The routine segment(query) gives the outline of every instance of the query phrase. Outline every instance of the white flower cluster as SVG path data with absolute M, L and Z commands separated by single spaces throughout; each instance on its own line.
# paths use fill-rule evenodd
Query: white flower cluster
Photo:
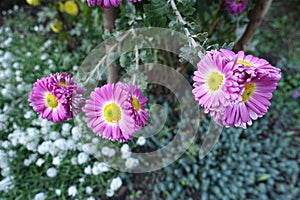
M 112 197 L 114 195 L 115 191 L 117 191 L 122 185 L 122 181 L 120 177 L 119 177 L 112 179 L 110 186 L 110 187 L 106 192 L 106 194 L 108 197 Z
M 130 157 L 132 153 L 130 148 L 128 144 L 123 144 L 121 148 L 122 158 L 126 159 L 125 163 L 125 167 L 129 169 L 131 169 L 135 167 L 139 164 L 139 160 L 135 158 Z
M 124 159 L 124 167 L 130 169 L 136 167 L 140 162 L 136 159 L 131 157 L 132 153 L 128 144 L 124 144 L 120 149 L 106 145 L 101 145 L 101 139 L 87 134 L 83 134 L 83 129 L 82 120 L 75 124 L 76 126 L 66 123 L 58 125 L 41 118 L 29 107 L 27 102 L 28 94 L 32 88 L 32 82 L 26 83 L 23 72 L 27 66 L 19 62 L 18 58 L 11 52 L 0 50 L 0 80 L 1 94 L 6 101 L 0 109 L 0 131 L 4 130 L 8 132 L 0 142 L 0 169 L 1 175 L 0 188 L 0 192 L 6 192 L 14 187 L 14 176 L 9 164 L 19 155 L 16 155 L 20 149 L 27 152 L 20 156 L 24 159 L 18 164 L 24 167 L 36 167 L 43 171 L 43 175 L 50 179 L 54 179 L 60 176 L 62 165 L 70 165 L 75 166 L 82 170 L 85 176 L 107 176 L 112 168 L 105 160 L 113 159 L 121 154 L 122 159 Z M 52 40 L 46 40 L 40 48 L 43 53 L 39 54 L 37 58 L 48 66 L 43 72 L 46 73 L 55 67 L 55 63 L 50 54 L 44 51 L 54 46 Z M 65 191 L 61 188 L 51 190 L 58 196 L 67 195 L 71 198 L 78 197 L 79 190 L 75 180 Z M 123 185 L 120 176 L 111 180 L 110 186 L 107 190 L 107 196 L 111 197 Z M 38 191 L 34 196 L 34 200 L 42 200 L 50 197 L 49 191 Z M 91 196 L 94 189 L 88 185 L 85 189 L 85 194 L 89 196 L 89 200 L 95 199 Z M 0 47 L 6 48 L 13 42 L 11 38 L 7 38 L 4 43 L 0 43 Z M 147 140 L 143 137 L 139 137 L 136 144 L 140 146 L 144 145 Z M 10 34 L 12 29 L 0 27 L 0 33 Z M 28 52 L 23 54 L 26 59 L 35 56 L 35 52 Z M 32 29 L 37 32 L 45 31 L 43 26 L 36 26 Z M 36 64 L 31 67 L 37 71 L 42 69 L 42 64 Z M 84 176 L 79 180 L 80 184 L 86 180 Z M 20 120 L 24 120 L 25 125 L 20 125 Z M 14 83 L 11 82 L 11 77 L 14 77 Z M 67 58 L 71 63 L 71 56 Z M 18 116 L 17 120 L 11 116 Z M 74 66 L 73 69 L 78 69 L 78 66 Z M 0 34 L 0 41 L 3 36 Z

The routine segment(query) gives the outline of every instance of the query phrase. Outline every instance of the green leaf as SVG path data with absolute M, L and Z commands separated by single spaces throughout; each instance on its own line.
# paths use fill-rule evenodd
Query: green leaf
M 272 176 L 269 174 L 265 174 L 261 175 L 258 179 L 257 177 L 257 180 L 255 181 L 260 182 L 264 181 L 270 178 Z

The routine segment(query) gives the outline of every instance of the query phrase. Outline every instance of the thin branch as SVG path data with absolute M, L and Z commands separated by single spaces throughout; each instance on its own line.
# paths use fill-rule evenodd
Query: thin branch
M 187 23 L 183 18 L 180 12 L 179 12 L 175 3 L 174 0 L 169 0 L 169 2 L 174 12 L 177 17 L 177 20 L 184 25 L 188 24 Z M 192 46 L 195 48 L 198 46 L 196 42 L 191 35 L 188 29 L 186 28 L 184 28 L 185 33 L 187 37 L 188 37 L 190 41 Z
M 247 47 L 251 41 L 255 33 L 255 32 L 260 25 L 271 4 L 272 2 L 272 0 L 257 0 L 257 2 L 254 8 L 250 14 L 250 20 L 245 31 L 243 35 L 234 47 L 234 51 L 237 52 L 241 50 L 244 51 L 248 48 Z

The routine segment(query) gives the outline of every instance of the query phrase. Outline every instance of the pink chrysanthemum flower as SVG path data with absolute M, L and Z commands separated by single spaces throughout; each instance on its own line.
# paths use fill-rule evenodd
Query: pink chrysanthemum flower
M 278 80 L 278 76 L 274 77 L 270 76 L 260 76 L 265 74 L 259 74 L 257 77 L 253 78 L 253 80 L 245 84 L 244 89 L 242 95 L 242 101 L 227 107 L 225 113 L 225 126 L 234 126 L 239 127 L 246 128 L 246 124 L 252 125 L 252 120 L 256 120 L 258 117 L 262 117 L 268 110 L 268 108 L 271 104 L 269 100 L 272 98 L 272 92 L 276 89 Z
M 55 122 L 61 122 L 71 118 L 79 112 L 81 111 L 81 109 L 85 102 L 83 95 L 86 91 L 86 90 L 78 86 L 73 80 L 73 76 L 64 72 L 62 73 L 57 73 L 37 81 L 34 85 L 33 90 L 30 96 L 29 101 L 31 102 L 30 105 L 33 106 L 35 111 L 41 114 L 42 117 Z M 42 110 L 41 104 L 44 100 L 44 105 Z M 59 113 L 58 117 L 56 113 Z
M 136 125 L 141 126 L 145 126 L 147 121 L 147 116 L 149 116 L 149 113 L 145 111 L 145 103 L 146 103 L 148 99 L 143 97 L 142 94 L 141 90 L 136 86 L 131 84 L 126 84 L 129 95 L 129 99 L 131 106 L 130 105 L 131 115 L 135 120 Z
M 91 7 L 95 6 L 96 5 L 101 7 L 102 8 L 108 8 L 112 6 L 114 7 L 118 7 L 122 1 L 123 0 L 87 0 L 88 6 Z M 139 2 L 142 0 L 127 0 L 127 2 L 131 2 L 136 3 L 134 2 Z
M 88 6 L 91 7 L 95 6 L 96 5 L 100 6 L 102 8 L 108 8 L 112 6 L 114 7 L 118 7 L 119 5 L 122 1 L 123 0 L 87 0 Z
M 52 76 L 51 77 L 53 81 L 53 84 L 51 84 L 52 89 L 56 95 L 56 96 L 62 104 L 68 104 L 68 108 L 70 109 L 71 118 L 72 117 L 80 112 L 85 103 L 86 98 L 83 98 L 83 94 L 87 91 L 86 90 L 80 87 L 74 82 L 73 81 L 73 76 L 64 72 L 60 73 L 57 73 Z
M 236 101 L 240 101 L 241 97 L 240 93 L 241 87 L 237 82 L 238 78 L 238 66 L 231 62 L 227 62 L 227 59 L 221 56 L 219 52 L 215 50 L 211 50 L 201 60 L 197 65 L 198 69 L 194 74 L 193 80 L 195 81 L 193 85 L 194 86 L 193 93 L 195 95 L 195 99 L 199 102 L 199 104 L 205 108 L 205 112 L 209 112 L 211 110 L 222 110 L 226 106 Z
M 242 13 L 245 9 L 247 5 L 247 0 L 225 0 L 225 5 L 229 10 L 232 14 L 236 15 Z
M 242 51 L 240 51 L 236 54 L 232 51 L 224 49 L 219 50 L 223 56 L 227 58 L 229 62 L 235 62 L 237 66 L 238 65 L 242 72 L 241 75 L 242 82 L 239 82 L 240 84 L 249 82 L 250 81 L 255 77 L 259 75 L 262 76 L 268 76 L 273 78 L 277 83 L 280 78 L 281 78 L 280 69 L 272 66 L 270 64 L 267 60 L 253 56 L 254 55 L 247 55 Z
M 87 100 L 83 110 L 85 112 L 87 125 L 92 129 L 95 134 L 107 139 L 116 140 L 119 142 L 127 141 L 131 139 L 136 131 L 137 131 L 137 127 L 134 120 L 131 116 L 129 107 L 131 106 L 128 97 L 128 91 L 124 90 L 124 86 L 121 82 L 116 84 L 108 84 L 94 90 L 91 94 L 91 99 Z
M 40 113 L 42 118 L 50 120 L 54 122 L 62 122 L 70 118 L 70 112 L 69 114 L 68 109 L 66 106 L 59 102 L 59 100 L 55 95 L 53 91 L 50 86 L 53 82 L 52 81 L 48 76 L 47 78 L 43 78 L 34 83 L 33 90 L 31 93 L 29 98 L 30 104 L 34 109 L 37 113 Z
M 233 103 L 226 107 L 225 114 L 222 116 L 223 113 L 214 113 L 214 116 L 217 122 L 223 125 L 228 126 L 233 126 L 246 128 L 246 124 L 251 125 L 253 120 L 255 120 L 259 117 L 263 116 L 267 112 L 268 108 L 271 104 L 269 100 L 272 98 L 272 92 L 277 88 L 277 84 L 281 77 L 280 71 L 281 70 L 277 68 L 270 65 L 268 61 L 251 55 L 246 55 L 241 51 L 236 54 L 231 51 L 222 49 L 221 52 L 230 62 L 234 62 L 238 67 L 243 67 L 243 71 L 241 71 L 241 75 L 239 80 L 239 84 L 243 85 L 242 96 L 242 100 L 237 103 Z

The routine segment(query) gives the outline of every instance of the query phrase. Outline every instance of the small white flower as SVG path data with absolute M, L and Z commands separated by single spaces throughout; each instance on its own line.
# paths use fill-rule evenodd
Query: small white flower
M 108 172 L 109 171 L 109 167 L 107 163 L 102 162 L 98 164 L 97 167 L 100 171 L 101 172 Z
M 146 141 L 145 137 L 141 136 L 142 137 L 139 137 L 136 143 L 138 145 L 143 146 L 146 142 Z
M 23 162 L 24 166 L 28 166 L 32 163 L 29 159 L 25 159 Z
M 97 149 L 95 145 L 91 143 L 87 143 L 82 145 L 82 150 L 87 153 L 91 155 L 97 152 Z
M 132 153 L 128 151 L 129 152 L 122 152 L 122 158 L 126 159 L 130 157 Z
M 46 195 L 45 193 L 41 192 L 37 194 L 36 194 L 34 198 L 34 200 L 45 200 L 47 196 Z
M 111 197 L 114 195 L 114 191 L 110 189 L 109 188 L 106 192 L 106 196 Z
M 111 148 L 104 146 L 106 147 L 103 147 L 101 151 L 103 155 L 110 157 L 113 157 L 115 154 L 115 150 Z
M 48 56 L 49 55 L 45 53 L 41 55 L 40 60 L 46 60 Z
M 94 165 L 92 169 L 93 176 L 94 175 L 99 175 L 101 172 L 97 166 L 98 165 Z
M 44 162 L 45 162 L 44 159 L 40 158 L 36 161 L 36 165 L 39 167 L 41 167 Z
M 110 185 L 110 189 L 114 191 L 118 190 L 122 185 L 122 181 L 120 177 L 119 177 L 112 179 L 112 181 Z
M 86 163 L 88 161 L 89 157 L 90 156 L 86 153 L 84 152 L 80 152 L 82 153 L 79 153 L 77 157 L 78 161 L 78 165 L 79 163 L 80 165 Z
M 123 144 L 121 148 L 122 158 L 127 159 L 125 158 L 129 158 L 131 154 L 131 150 L 128 144 Z
M 67 136 L 70 135 L 71 125 L 68 123 L 64 123 L 62 126 L 62 134 L 63 136 Z
M 73 165 L 77 165 L 78 164 L 77 161 L 77 157 L 73 156 L 71 159 L 71 164 Z
M 55 131 L 51 131 L 53 132 L 50 132 L 49 137 L 49 139 L 54 140 L 56 140 L 61 137 L 60 136 L 59 132 Z
M 85 189 L 86 194 L 91 194 L 93 190 L 90 186 L 87 186 Z
M 32 116 L 32 112 L 31 111 L 27 111 L 24 115 L 25 120 L 26 119 L 28 119 Z
M 55 191 L 56 195 L 60 196 L 61 194 L 61 189 L 56 189 Z
M 5 178 L 0 181 L 0 191 L 4 191 L 6 192 L 10 189 L 14 187 L 13 182 L 13 178 L 8 176 L 8 177 Z
M 135 167 L 139 164 L 139 160 L 135 158 L 131 158 L 131 157 L 127 159 L 126 158 L 125 166 L 130 169 L 134 168 Z
M 94 144 L 98 144 L 100 142 L 99 138 L 95 137 L 92 139 L 92 143 Z
M 67 144 L 67 149 L 74 150 L 76 149 L 76 144 L 74 140 L 73 139 L 68 139 L 67 142 L 66 146 Z
M 82 183 L 85 181 L 85 178 L 83 177 L 78 180 L 81 184 Z
M 95 200 L 95 198 L 93 197 L 88 197 L 87 200 Z
M 60 149 L 61 150 L 66 150 L 67 148 L 66 144 L 67 144 L 66 140 L 64 138 L 61 138 L 57 139 L 54 143 L 54 145 Z
M 121 152 L 123 153 L 124 152 L 129 152 L 130 150 L 130 148 L 128 144 L 123 144 L 121 148 Z
M 74 197 L 75 197 L 77 193 L 77 189 L 76 186 L 72 185 L 74 186 L 69 187 L 68 190 L 68 195 Z
M 40 69 L 40 67 L 41 66 L 37 65 L 35 66 L 34 67 L 34 68 L 36 71 Z
M 9 176 L 11 173 L 10 168 L 7 166 L 6 168 L 2 168 L 1 173 L 2 176 L 5 177 Z
M 38 145 L 38 141 L 36 140 L 34 140 L 26 144 L 26 146 L 27 150 L 36 152 L 37 147 Z
M 53 158 L 52 163 L 52 164 L 57 166 L 60 165 L 61 161 L 60 157 L 58 156 L 57 156 Z
M 57 171 L 56 168 L 53 167 L 49 168 L 46 172 L 47 176 L 51 178 L 55 177 L 57 175 Z
M 82 136 L 81 133 L 81 128 L 77 126 L 74 126 L 71 131 L 73 140 L 78 141 L 81 137 Z
M 92 173 L 92 169 L 90 165 L 86 167 L 85 166 L 84 172 L 85 174 L 90 175 Z
M 49 151 L 52 147 L 52 142 L 50 141 L 44 141 L 38 148 L 38 152 L 43 155 L 44 154 L 48 153 Z

